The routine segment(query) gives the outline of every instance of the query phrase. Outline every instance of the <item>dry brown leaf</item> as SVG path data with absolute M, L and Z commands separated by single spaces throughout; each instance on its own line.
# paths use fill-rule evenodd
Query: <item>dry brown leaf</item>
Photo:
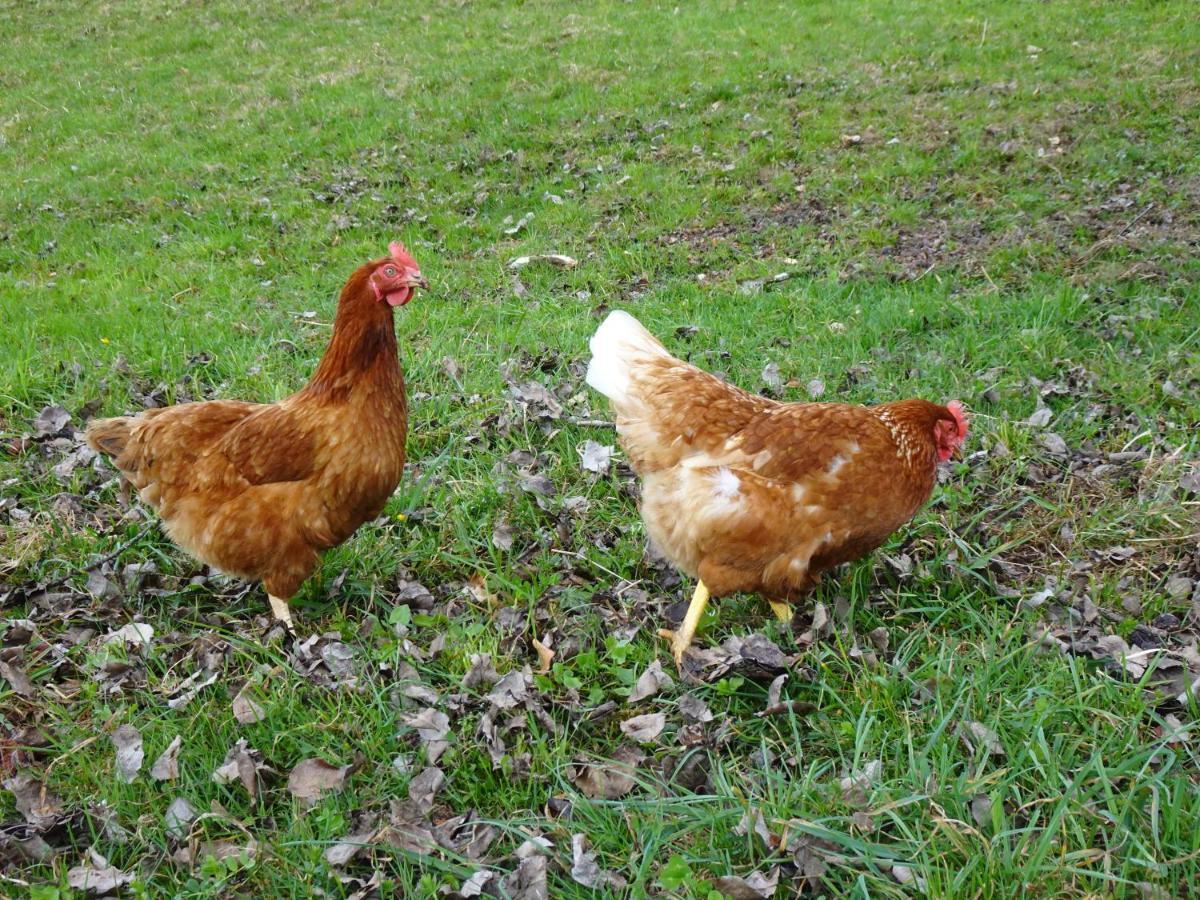
M 183 839 L 188 833 L 189 827 L 196 817 L 196 812 L 194 808 L 186 798 L 178 797 L 170 805 L 164 815 L 165 828 L 168 834 L 177 839 Z
M 437 793 L 445 782 L 445 775 L 441 769 L 434 767 L 427 767 L 409 782 L 409 797 L 423 813 L 427 813 L 432 807 Z
M 482 573 L 477 573 L 468 580 L 465 586 L 474 598 L 480 603 L 487 607 L 492 608 L 498 607 L 500 603 L 496 595 L 490 592 L 486 583 L 486 579 Z
M 655 659 L 637 680 L 631 691 L 628 701 L 630 703 L 636 703 L 655 695 L 661 690 L 668 689 L 674 685 L 674 679 L 663 670 L 660 660 Z
M 240 782 L 252 798 L 257 794 L 258 751 L 248 747 L 245 739 L 239 739 L 227 753 L 222 765 L 212 773 L 211 780 L 218 784 L 229 784 L 236 780 Z
M 608 889 L 619 890 L 626 886 L 626 879 L 621 875 L 602 869 L 597 862 L 595 854 L 587 851 L 587 838 L 583 833 L 572 835 L 572 865 L 570 871 L 571 877 L 575 882 L 591 889 L 600 890 Z
M 41 832 L 46 831 L 57 823 L 62 812 L 61 800 L 30 773 L 21 773 L 4 780 L 3 786 L 13 794 L 16 807 L 34 831 Z
M 777 888 L 780 874 L 779 866 L 775 866 L 766 874 L 754 872 L 747 876 L 728 875 L 715 879 L 714 885 L 719 892 L 731 900 L 764 900 L 773 896 Z
M 266 716 L 266 712 L 260 704 L 247 695 L 247 691 L 244 687 L 234 698 L 231 705 L 234 717 L 241 724 L 253 724 L 263 720 Z
M 182 743 L 181 735 L 176 735 L 168 746 L 152 765 L 150 772 L 150 777 L 155 780 L 165 780 L 169 781 L 177 779 L 179 775 L 178 755 L 180 751 Z
M 651 713 L 633 717 L 620 723 L 620 730 L 628 736 L 641 743 L 649 743 L 654 741 L 664 729 L 666 721 L 665 714 L 661 713 Z
M 600 760 L 593 762 L 579 763 L 572 767 L 572 781 L 588 798 L 614 800 L 623 797 L 632 791 L 636 784 L 636 770 L 645 757 L 645 753 L 633 746 L 627 745 L 619 748 L 614 752 L 612 760 Z
M 142 736 L 136 727 L 127 724 L 120 727 L 110 735 L 110 739 L 116 750 L 115 766 L 118 779 L 125 783 L 131 783 L 136 777 L 144 759 L 144 753 Z
M 0 676 L 6 680 L 16 694 L 27 699 L 34 699 L 37 695 L 37 689 L 25 671 L 18 665 L 0 660 Z
M 131 873 L 124 872 L 109 864 L 107 859 L 93 849 L 89 849 L 85 861 L 69 870 L 67 874 L 68 886 L 76 890 L 81 890 L 93 895 L 101 896 L 113 893 L 132 881 L 135 876 Z
M 963 722 L 959 732 L 960 736 L 970 752 L 974 753 L 977 747 L 985 749 L 989 755 L 1005 757 L 1005 751 L 996 732 L 988 727 L 977 721 L 968 720 Z
M 532 641 L 533 646 L 539 657 L 539 666 L 535 674 L 546 675 L 551 671 L 551 667 L 555 652 L 548 647 L 535 637 Z
M 319 758 L 311 758 L 298 763 L 290 773 L 287 787 L 290 794 L 308 805 L 313 805 L 327 792 L 340 791 L 344 788 L 349 777 L 355 770 L 355 765 L 351 764 L 337 767 Z

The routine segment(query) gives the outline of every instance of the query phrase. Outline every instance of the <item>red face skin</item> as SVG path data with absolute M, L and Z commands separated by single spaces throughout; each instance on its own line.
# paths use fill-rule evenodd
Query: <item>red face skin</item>
M 960 402 L 955 400 L 948 403 L 947 408 L 954 417 L 954 422 L 940 420 L 935 423 L 934 431 L 938 460 L 945 461 L 958 452 L 968 432 L 968 422 L 963 408 Z
M 370 276 L 369 283 L 377 300 L 385 301 L 391 307 L 402 306 L 410 300 L 416 287 L 428 287 L 428 283 L 421 273 L 419 266 L 401 243 L 395 241 L 389 245 L 390 258 L 378 266 Z

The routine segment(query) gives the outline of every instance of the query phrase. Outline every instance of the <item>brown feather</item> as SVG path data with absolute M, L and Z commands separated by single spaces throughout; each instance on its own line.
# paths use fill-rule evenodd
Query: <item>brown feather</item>
M 139 416 L 97 421 L 88 426 L 88 441 L 97 449 L 115 456 L 117 468 L 139 491 L 141 498 L 159 512 L 172 539 L 198 559 L 231 574 L 263 582 L 270 595 L 289 599 L 316 567 L 320 551 L 345 541 L 360 525 L 378 515 L 399 482 L 403 468 L 407 418 L 405 390 L 397 354 L 392 308 L 375 297 L 367 283 L 373 269 L 388 260 L 377 260 L 357 269 L 342 290 L 330 343 L 309 385 L 274 405 L 219 400 L 146 411 Z
M 871 407 L 832 403 L 785 404 L 746 392 L 665 353 L 658 354 L 635 332 L 625 359 L 628 382 L 611 393 L 619 437 L 633 467 L 643 479 L 641 512 L 652 540 L 681 569 L 704 582 L 715 597 L 738 591 L 760 592 L 774 600 L 795 600 L 813 587 L 823 571 L 869 554 L 918 511 L 932 491 L 937 457 L 933 424 L 954 418 L 948 408 L 917 399 Z M 613 359 L 603 361 L 611 373 Z

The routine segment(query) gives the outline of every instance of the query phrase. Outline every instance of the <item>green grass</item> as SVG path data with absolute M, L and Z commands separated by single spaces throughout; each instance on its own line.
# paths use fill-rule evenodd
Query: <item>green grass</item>
M 514 848 L 535 832 L 555 842 L 551 896 L 592 896 L 569 877 L 571 834 L 586 833 L 601 865 L 628 879 L 628 892 L 704 897 L 717 876 L 767 870 L 791 855 L 734 826 L 753 808 L 775 835 L 816 840 L 829 896 L 909 895 L 891 866 L 909 866 L 933 896 L 1137 895 L 1143 883 L 1183 896 L 1200 881 L 1196 744 L 1163 739 L 1164 706 L 1139 682 L 1112 678 L 1092 660 L 1040 648 L 1042 614 L 1016 608 L 1051 576 L 1114 615 L 1096 627 L 1123 633 L 1190 605 L 1163 592 L 1171 574 L 1195 572 L 1196 504 L 1175 488 L 1183 463 L 1197 458 L 1200 411 L 1200 23 L 1192 3 L 897 3 L 435 3 L 408 11 L 365 2 L 284 4 L 0 3 L 0 495 L 0 575 L 11 587 L 65 579 L 75 611 L 64 621 L 16 589 L 5 615 L 36 617 L 43 644 L 3 650 L 37 685 L 32 701 L 0 682 L 5 778 L 17 729 L 36 725 L 49 741 L 31 765 L 76 816 L 54 839 L 66 852 L 39 862 L 1 845 L 5 893 L 28 881 L 49 898 L 92 843 L 149 895 L 345 896 L 353 892 L 321 858 L 365 810 L 383 816 L 409 783 L 392 759 L 424 767 L 394 679 L 405 661 L 442 697 L 456 693 L 472 653 L 491 652 L 501 674 L 537 660 L 529 639 L 553 633 L 559 657 L 537 687 L 557 733 L 531 712 L 506 736 L 510 761 L 495 769 L 477 730 L 483 688 L 465 691 L 433 819 L 474 811 L 503 832 L 484 862 L 372 846 L 347 868 L 365 881 L 376 869 L 400 894 L 431 896 L 485 866 L 507 873 Z M 595 479 L 579 469 L 577 446 L 613 433 L 585 422 L 607 415 L 579 378 L 589 332 L 611 307 L 630 308 L 677 352 L 756 390 L 765 364 L 778 363 L 791 400 L 819 376 L 830 400 L 961 397 L 976 414 L 969 450 L 993 451 L 956 467 L 930 507 L 876 556 L 823 583 L 814 599 L 847 613 L 800 661 L 783 692 L 816 712 L 758 718 L 768 687 L 748 678 L 673 689 L 626 708 L 629 685 L 665 648 L 655 636 L 665 606 L 688 595 L 646 556 L 644 532 L 618 472 Z M 109 473 L 81 467 L 64 483 L 50 471 L 66 450 L 19 440 L 44 405 L 61 404 L 76 416 L 137 410 L 158 386 L 165 401 L 208 396 L 276 400 L 305 383 L 325 343 L 336 291 L 352 269 L 399 236 L 435 286 L 396 316 L 412 404 L 408 477 L 385 515 L 332 553 L 296 602 L 303 630 L 336 633 L 356 652 L 354 688 L 327 688 L 297 672 L 280 646 L 261 643 L 264 597 L 185 581 L 198 570 L 157 531 L 121 516 Z M 665 711 L 669 726 L 638 771 L 640 786 L 618 801 L 588 800 L 571 779 L 572 762 L 609 758 L 624 742 L 620 720 Z M 157 630 L 140 678 L 108 693 L 93 646 L 64 644 L 63 629 L 88 623 L 103 633 L 137 617 Z M 254 864 L 175 866 L 162 816 L 177 795 L 205 813 L 193 837 L 259 842 Z M 154 561 L 172 580 L 163 596 L 137 591 L 104 605 L 85 596 L 83 566 L 127 543 L 114 565 Z M 142 730 L 148 765 L 180 733 L 180 781 L 119 783 L 107 734 L 126 722 Z M 306 811 L 285 790 L 288 771 L 307 756 L 343 763 L 366 757 L 346 789 Z M 407 639 L 420 648 L 445 635 L 443 653 L 410 659 L 394 629 L 399 570 L 433 590 L 440 606 L 409 621 Z M 791 644 L 757 599 L 730 598 L 700 636 L 706 644 L 755 630 Z M 198 670 L 198 634 L 226 641 L 221 678 L 180 712 L 166 707 L 166 689 Z M 267 763 L 259 799 L 209 777 L 241 736 Z M 547 384 L 567 407 L 561 422 L 520 417 L 502 373 Z M 1071 455 L 1049 455 L 1025 421 L 1040 404 L 1032 379 L 1064 382 L 1044 397 Z M 678 699 L 690 689 L 716 713 L 700 748 L 680 746 Z M 521 491 L 507 457 L 528 450 L 558 491 L 547 499 Z M 462 589 L 477 574 L 522 625 L 514 641 L 498 628 L 498 611 Z M 877 758 L 883 770 L 858 807 L 845 802 L 839 780 Z M 524 268 L 519 291 L 508 260 L 545 251 L 578 257 L 576 269 Z M 264 722 L 238 725 L 229 699 L 247 682 L 267 711 Z M 709 784 L 693 792 L 662 773 L 699 753 Z M 995 730 L 1005 755 L 968 748 L 958 733 L 971 720 Z M 1148 451 L 1099 475 L 1088 452 Z M 125 844 L 100 831 L 100 800 L 132 834 Z M 877 627 L 890 638 L 873 665 L 862 657 Z M 882 554 L 913 558 L 913 574 L 897 579 Z M 515 532 L 511 551 L 491 542 L 501 520 Z M 0 792 L 0 820 L 20 822 L 9 792 Z M 570 819 L 547 816 L 552 797 L 571 801 Z M 608 699 L 623 706 L 598 722 L 585 714 Z M 503 229 L 529 211 L 535 218 L 514 237 Z M 792 275 L 760 292 L 744 283 Z

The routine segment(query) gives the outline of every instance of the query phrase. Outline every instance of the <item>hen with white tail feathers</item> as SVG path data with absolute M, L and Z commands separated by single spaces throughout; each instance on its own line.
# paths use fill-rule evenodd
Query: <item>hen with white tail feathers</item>
M 642 482 L 642 515 L 651 539 L 674 564 L 700 582 L 681 630 L 673 635 L 677 663 L 690 643 L 707 597 L 745 591 L 762 593 L 781 617 L 788 616 L 788 606 L 814 587 L 822 571 L 869 554 L 918 511 L 932 491 L 937 463 L 956 453 L 968 431 L 962 407 L 955 400 L 944 406 L 915 398 L 870 407 L 835 403 L 783 403 L 743 391 L 675 357 L 629 313 L 614 310 L 591 338 L 587 383 L 610 399 L 621 444 Z

